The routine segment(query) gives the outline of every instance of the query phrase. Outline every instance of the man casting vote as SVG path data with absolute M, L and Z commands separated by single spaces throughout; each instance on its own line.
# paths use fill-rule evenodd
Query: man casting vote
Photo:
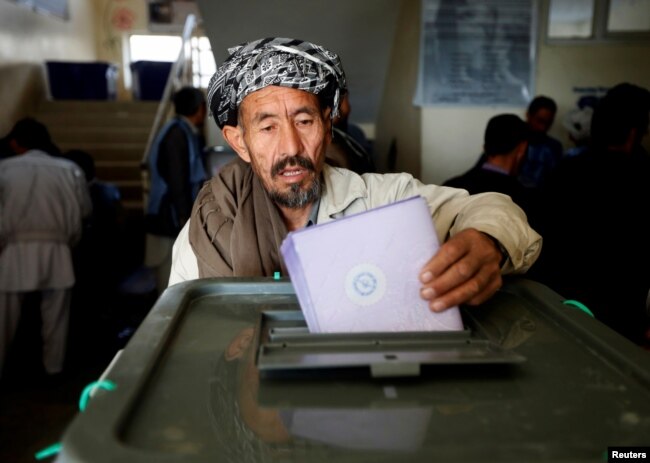
M 421 296 L 435 313 L 460 304 L 476 305 L 485 301 L 501 287 L 503 274 L 524 272 L 533 264 L 541 249 L 541 237 L 528 225 L 525 213 L 506 196 L 494 192 L 471 196 L 464 190 L 424 184 L 408 174 L 358 174 L 325 164 L 325 153 L 332 135 L 332 120 L 339 113 L 339 104 L 347 89 L 345 76 L 339 57 L 334 53 L 313 43 L 287 38 L 265 38 L 235 47 L 210 81 L 208 92 L 208 101 L 211 112 L 225 139 L 241 158 L 224 168 L 201 189 L 195 202 L 191 218 L 181 231 L 174 245 L 170 284 L 197 278 L 239 276 L 271 276 L 278 271 L 287 274 L 278 248 L 289 231 L 330 221 L 418 195 L 426 199 L 441 246 L 420 271 Z

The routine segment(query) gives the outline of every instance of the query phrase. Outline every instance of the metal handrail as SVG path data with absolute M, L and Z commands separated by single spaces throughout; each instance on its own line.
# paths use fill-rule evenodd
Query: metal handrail
M 182 43 L 178 58 L 172 65 L 148 138 L 140 165 L 143 190 L 143 206 L 146 212 L 148 202 L 149 182 L 149 172 L 148 159 L 149 153 L 158 132 L 169 116 L 172 105 L 172 97 L 176 90 L 185 85 L 190 85 L 192 82 L 192 61 L 190 41 L 194 32 L 198 25 L 197 19 L 195 15 L 189 14 L 186 19 L 183 30 L 182 37 Z

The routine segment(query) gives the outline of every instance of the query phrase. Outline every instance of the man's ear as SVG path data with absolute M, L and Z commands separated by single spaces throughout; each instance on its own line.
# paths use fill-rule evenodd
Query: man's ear
M 247 147 L 245 143 L 242 130 L 239 126 L 235 127 L 236 126 L 225 125 L 222 130 L 222 135 L 226 141 L 239 156 L 243 160 L 248 163 L 252 162 Z
M 523 157 L 527 154 L 528 146 L 529 144 L 527 140 L 524 140 L 517 145 L 516 149 L 519 156 L 517 157 Z
M 514 172 L 518 171 L 523 163 L 527 153 L 528 147 L 528 141 L 522 141 L 516 146 L 514 150 L 515 154 L 514 159 Z

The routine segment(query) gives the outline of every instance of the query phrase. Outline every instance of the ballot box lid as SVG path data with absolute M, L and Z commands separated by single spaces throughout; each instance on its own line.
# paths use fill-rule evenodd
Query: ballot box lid
M 324 369 L 306 375 L 266 377 L 258 366 L 265 315 L 300 311 L 293 288 L 287 280 L 230 278 L 195 280 L 167 288 L 105 376 L 117 386 L 112 390 L 97 390 L 84 412 L 80 412 L 66 429 L 58 461 L 67 462 L 326 462 L 394 462 L 605 461 L 608 446 L 648 446 L 650 433 L 650 355 L 586 313 L 563 302 L 564 298 L 541 284 L 520 277 L 507 279 L 502 289 L 481 307 L 463 308 L 463 320 L 471 339 L 482 339 L 525 361 L 438 363 L 424 365 L 418 376 L 372 375 L 362 369 Z

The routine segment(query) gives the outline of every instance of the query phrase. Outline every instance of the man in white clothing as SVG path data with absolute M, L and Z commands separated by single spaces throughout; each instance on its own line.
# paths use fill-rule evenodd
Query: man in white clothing
M 33 119 L 27 118 L 17 122 L 8 137 L 13 150 L 17 155 L 0 162 L 0 375 L 3 368 L 6 355 L 17 328 L 23 300 L 28 293 L 39 292 L 41 300 L 43 355 L 43 366 L 48 374 L 60 373 L 63 368 L 67 338 L 71 291 L 75 278 L 70 248 L 81 238 L 84 218 L 90 215 L 92 206 L 83 171 L 71 161 L 49 155 L 45 151 L 51 143 L 46 127 Z

